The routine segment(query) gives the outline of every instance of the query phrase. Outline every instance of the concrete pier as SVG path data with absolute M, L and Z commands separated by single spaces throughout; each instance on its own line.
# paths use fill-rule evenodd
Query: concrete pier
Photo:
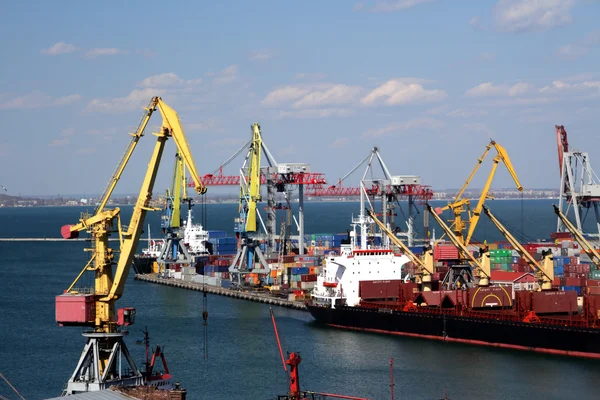
M 183 281 L 184 280 L 159 278 L 151 274 L 137 274 L 134 279 L 138 280 L 158 284 L 181 288 L 191 290 L 201 291 L 205 290 L 208 293 L 236 298 L 246 300 L 258 302 L 306 311 L 306 308 L 302 302 L 292 301 L 284 299 L 276 298 L 266 294 L 240 291 L 228 289 L 200 283 Z

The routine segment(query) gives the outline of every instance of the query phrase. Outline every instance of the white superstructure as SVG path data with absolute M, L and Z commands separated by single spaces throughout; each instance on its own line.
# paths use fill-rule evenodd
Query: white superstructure
M 191 256 L 210 254 L 207 248 L 207 244 L 209 239 L 209 235 L 208 231 L 204 230 L 202 224 L 194 224 L 192 218 L 192 212 L 189 208 L 187 221 L 184 221 L 183 234 L 183 240 Z

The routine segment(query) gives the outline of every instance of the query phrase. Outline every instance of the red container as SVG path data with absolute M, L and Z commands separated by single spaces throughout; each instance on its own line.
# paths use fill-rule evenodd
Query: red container
M 565 278 L 565 285 L 563 286 L 580 286 L 581 284 L 581 282 L 579 278 L 573 277 L 567 277 L 569 278 Z
M 576 313 L 578 309 L 577 300 L 577 293 L 574 291 L 544 291 L 540 292 L 532 292 L 533 310 L 538 314 L 567 313 Z
M 458 249 L 454 246 L 442 245 L 435 246 L 434 255 L 435 260 L 451 260 L 458 259 L 459 257 Z
M 304 282 L 316 282 L 317 280 L 317 275 L 315 274 L 308 274 L 304 275 L 301 275 L 301 281 Z
M 571 236 L 570 232 L 554 232 L 549 236 L 553 239 L 566 239 L 571 238 Z
M 600 295 L 600 286 L 588 286 L 586 289 L 586 293 L 590 295 Z
M 522 290 L 520 291 L 515 291 L 515 303 L 519 305 L 517 306 L 519 307 L 518 311 L 525 312 L 531 311 L 532 307 L 532 292 Z
M 359 285 L 359 296 L 363 299 L 381 299 L 398 298 L 400 290 L 400 285 L 402 282 L 402 280 L 379 280 L 377 281 L 361 281 Z
M 401 300 L 406 301 L 412 301 L 417 293 L 419 292 L 419 288 L 417 283 L 416 283 L 410 282 L 412 283 L 401 283 L 400 286 L 401 296 Z
M 599 286 L 600 288 L 600 280 L 591 279 L 587 279 L 586 281 L 586 285 L 584 285 L 588 287 L 593 286 Z
M 94 321 L 95 317 L 95 306 L 94 295 L 90 294 L 86 295 L 63 294 L 56 297 L 56 320 L 61 326 L 66 325 L 82 325 Z

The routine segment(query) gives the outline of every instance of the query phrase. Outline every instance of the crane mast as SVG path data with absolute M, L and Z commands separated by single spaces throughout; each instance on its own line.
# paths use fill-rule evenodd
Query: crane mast
M 509 172 L 519 191 L 523 190 L 506 150 L 494 140 L 490 141 L 481 157 L 477 160 L 477 164 L 465 182 L 456 196 L 453 202 L 442 208 L 438 209 L 439 213 L 452 208 L 454 216 L 452 223 L 452 231 L 454 236 L 458 238 L 465 245 L 469 244 L 476 227 L 479 220 L 482 208 L 486 199 L 490 198 L 489 191 L 499 163 L 502 161 Z M 462 196 L 491 149 L 493 147 L 496 151 L 498 156 L 494 157 L 492 167 L 476 206 L 472 213 L 470 210 L 470 199 L 462 199 Z M 468 210 L 469 224 L 466 237 L 463 232 L 466 228 L 466 223 L 462 218 L 462 214 Z
M 384 223 L 377 218 L 373 210 L 367 209 L 368 216 L 373 220 L 380 229 L 396 246 L 400 248 L 409 259 L 418 266 L 418 279 L 423 285 L 423 291 L 431 291 L 432 274 L 434 273 L 434 268 L 433 251 L 431 246 L 426 246 L 422 258 L 416 255 L 390 230 L 387 227 Z
M 543 258 L 541 265 L 532 257 L 514 237 L 500 222 L 490 211 L 486 206 L 482 206 L 484 211 L 497 228 L 520 255 L 535 272 L 536 277 L 540 283 L 541 290 L 551 290 L 554 278 L 554 270 L 552 252 L 551 250 L 544 251 L 542 254 Z
M 462 255 L 471 265 L 475 267 L 475 275 L 479 277 L 478 286 L 489 286 L 491 275 L 491 260 L 487 248 L 480 249 L 481 255 L 480 261 L 476 259 L 467 248 L 459 239 L 459 238 L 452 234 L 452 230 L 447 225 L 437 214 L 433 208 L 427 203 L 427 208 L 430 213 L 445 232 L 453 243 L 459 250 Z
M 152 193 L 166 141 L 170 138 L 174 139 L 180 154 L 196 183 L 195 187 L 197 194 L 204 194 L 206 190 L 198 174 L 177 113 L 158 97 L 153 97 L 133 138 L 119 164 L 93 216 L 83 215 L 78 224 L 62 226 L 61 232 L 65 238 L 76 238 L 81 231 L 87 230 L 91 235 L 93 247 L 85 250 L 92 253 L 89 261 L 65 293 L 56 299 L 56 318 L 60 325 L 84 326 L 92 329 L 82 333 L 88 340 L 75 371 L 67 386 L 67 394 L 92 390 L 100 390 L 117 381 L 121 384 L 139 384 L 142 377 L 131 357 L 123 340 L 125 333 L 120 328 L 134 323 L 135 310 L 131 308 L 120 309 L 117 316 L 115 302 L 122 297 L 125 283 L 142 231 L 146 213 L 155 209 L 150 207 Z M 150 117 L 157 108 L 164 119 L 159 132 L 154 134 L 157 138 L 131 218 L 126 230 L 121 226 L 119 207 L 108 211 L 104 208 L 147 125 Z M 95 273 L 94 286 L 92 293 L 75 288 L 77 283 L 87 270 Z M 116 221 L 120 239 L 119 258 L 114 262 L 114 250 L 109 247 L 108 238 Z M 125 379 L 121 370 L 121 355 L 125 356 L 132 373 Z M 83 310 L 83 316 L 73 311 Z
M 575 238 L 585 252 L 596 266 L 600 266 L 600 254 L 594 248 L 585 238 L 581 233 L 570 221 L 566 216 L 554 203 L 553 206 L 555 212 L 564 226 L 568 227 L 567 228 Z

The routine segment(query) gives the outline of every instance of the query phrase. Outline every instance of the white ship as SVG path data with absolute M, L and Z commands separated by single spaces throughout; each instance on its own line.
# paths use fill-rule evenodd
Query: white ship
M 340 256 L 326 256 L 324 267 L 318 277 L 316 286 L 312 293 L 312 300 L 316 303 L 333 307 L 337 304 L 345 304 L 349 306 L 357 305 L 360 301 L 359 287 L 361 281 L 379 281 L 409 279 L 409 275 L 404 272 L 403 266 L 410 261 L 407 256 L 394 253 L 385 240 L 383 246 L 372 246 L 367 244 L 367 228 L 368 218 L 361 213 L 360 217 L 352 223 L 353 229 L 350 233 L 350 244 L 342 244 L 340 251 Z M 358 244 L 356 229 L 359 225 L 361 232 L 360 239 Z

